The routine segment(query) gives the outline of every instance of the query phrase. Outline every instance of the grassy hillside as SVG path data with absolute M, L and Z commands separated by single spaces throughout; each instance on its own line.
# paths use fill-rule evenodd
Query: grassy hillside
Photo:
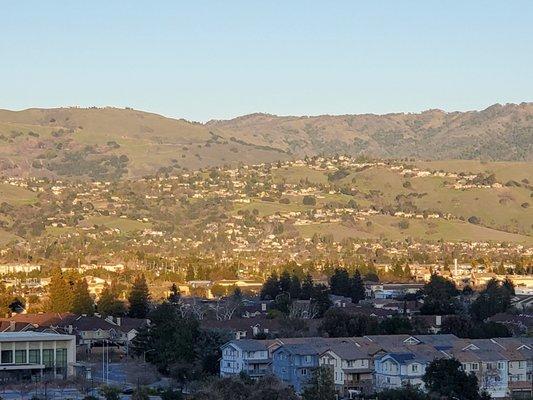
M 270 162 L 312 155 L 337 153 L 388 158 L 415 158 L 420 160 L 471 159 L 533 161 L 533 103 L 524 103 L 519 105 L 495 105 L 483 111 L 447 113 L 439 110 L 431 110 L 418 114 L 356 115 L 301 117 L 281 117 L 263 114 L 255 114 L 224 121 L 213 121 L 201 124 L 129 109 L 107 108 L 88 108 L 30 109 L 19 112 L 0 110 L 0 173 L 5 176 L 43 176 L 59 178 L 82 177 L 101 179 L 112 179 L 141 176 L 158 172 L 170 172 L 229 164 Z M 473 169 L 484 169 L 482 164 L 473 162 L 467 166 Z M 436 162 L 433 167 L 447 169 L 446 164 Z M 525 177 L 532 168 L 530 164 L 520 175 Z M 500 174 L 505 174 L 505 163 L 499 168 Z
M 399 239 L 406 238 L 437 240 L 487 240 L 531 243 L 533 231 L 533 187 L 525 176 L 532 176 L 529 163 L 500 163 L 465 161 L 416 163 L 424 171 L 433 172 L 443 170 L 460 174 L 479 174 L 485 176 L 494 173 L 497 181 L 494 187 L 474 187 L 459 189 L 452 187 L 463 179 L 435 175 L 416 177 L 404 174 L 385 165 L 358 170 L 350 169 L 344 172 L 345 177 L 332 182 L 331 173 L 308 168 L 304 166 L 293 166 L 273 171 L 273 182 L 295 184 L 304 181 L 317 185 L 333 183 L 338 190 L 348 191 L 352 194 L 322 194 L 317 197 L 317 207 L 345 207 L 352 199 L 362 209 L 372 208 L 378 210 L 400 209 L 412 213 L 433 213 L 450 216 L 450 219 L 408 219 L 408 227 L 400 228 L 401 216 L 379 215 L 368 217 L 371 222 L 326 224 L 320 223 L 295 227 L 300 234 L 310 238 L 314 233 L 326 234 L 330 233 L 337 239 L 348 237 Z M 239 206 L 238 210 L 257 210 L 260 216 L 265 216 L 292 211 L 309 211 L 315 207 L 302 205 L 302 196 L 291 196 L 289 205 L 255 199 L 251 203 Z M 473 217 L 477 218 L 477 223 L 467 223 Z

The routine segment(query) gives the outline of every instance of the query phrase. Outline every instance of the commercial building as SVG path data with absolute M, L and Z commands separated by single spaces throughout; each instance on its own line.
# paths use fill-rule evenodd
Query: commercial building
M 76 360 L 76 341 L 74 335 L 69 335 L 35 332 L 7 332 L 0 334 L 0 381 L 5 382 L 23 380 L 60 379 L 64 379 L 74 374 L 74 367 Z

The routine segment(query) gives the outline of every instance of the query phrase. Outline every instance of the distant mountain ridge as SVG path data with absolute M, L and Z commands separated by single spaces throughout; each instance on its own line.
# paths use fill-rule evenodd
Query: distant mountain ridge
M 419 113 L 301 116 L 279 116 L 257 113 L 226 120 L 213 120 L 203 124 L 130 109 L 106 108 L 81 108 L 29 109 L 21 111 L 0 110 L 0 173 L 5 176 L 24 176 L 83 177 L 112 179 L 128 176 L 140 176 L 154 173 L 227 164 L 268 162 L 321 154 L 336 154 L 363 155 L 382 158 L 410 158 L 436 160 L 457 159 L 482 159 L 496 161 L 533 161 L 533 103 L 494 105 L 482 111 L 452 112 L 430 110 Z

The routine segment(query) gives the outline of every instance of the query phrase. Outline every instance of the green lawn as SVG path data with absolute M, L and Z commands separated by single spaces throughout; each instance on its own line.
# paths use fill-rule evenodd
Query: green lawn
M 6 202 L 10 204 L 17 205 L 31 204 L 35 202 L 37 198 L 36 193 L 26 189 L 8 184 L 0 183 L 0 202 Z
M 140 230 L 151 227 L 151 224 L 129 219 L 125 219 L 114 216 L 94 216 L 82 222 L 83 225 L 91 226 L 96 225 L 103 225 L 109 228 L 118 229 L 123 232 L 129 232 L 137 230 Z

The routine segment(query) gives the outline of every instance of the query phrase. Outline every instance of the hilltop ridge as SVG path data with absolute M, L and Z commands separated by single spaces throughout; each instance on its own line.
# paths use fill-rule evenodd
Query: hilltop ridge
M 225 120 L 213 120 L 203 123 L 165 117 L 157 114 L 126 108 L 79 108 L 75 107 L 46 109 L 33 108 L 20 111 L 0 110 L 0 174 L 4 176 L 27 176 L 113 178 L 141 176 L 163 171 L 191 169 L 229 164 L 281 161 L 320 154 L 342 154 L 383 158 L 412 158 L 420 160 L 477 159 L 493 161 L 533 161 L 533 103 L 493 105 L 481 111 L 449 112 L 433 109 L 418 113 L 300 116 L 279 116 L 263 113 L 256 113 Z

